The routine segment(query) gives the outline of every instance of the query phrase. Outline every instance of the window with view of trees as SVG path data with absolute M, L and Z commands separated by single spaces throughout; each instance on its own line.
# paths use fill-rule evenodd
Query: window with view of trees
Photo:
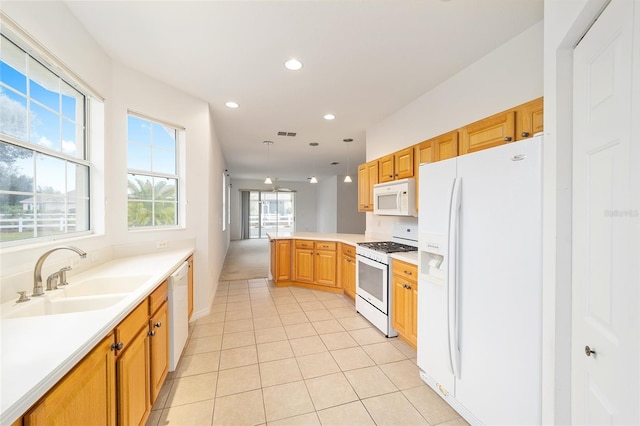
M 179 130 L 171 126 L 129 113 L 128 118 L 128 225 L 130 229 L 155 227 L 178 226 L 178 191 L 177 146 Z
M 2 35 L 0 55 L 0 243 L 51 237 L 89 231 L 90 190 L 89 186 L 90 166 L 86 154 L 86 97 L 66 80 L 43 65 L 34 57 Z

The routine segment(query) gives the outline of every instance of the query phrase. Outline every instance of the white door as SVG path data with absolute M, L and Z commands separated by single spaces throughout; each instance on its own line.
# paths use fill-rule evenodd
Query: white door
M 639 183 L 640 153 L 639 124 L 640 46 L 638 34 L 640 2 L 629 0 L 613 0 L 574 50 L 573 227 L 572 292 L 572 424 L 640 424 L 640 369 L 639 334 L 640 222 Z

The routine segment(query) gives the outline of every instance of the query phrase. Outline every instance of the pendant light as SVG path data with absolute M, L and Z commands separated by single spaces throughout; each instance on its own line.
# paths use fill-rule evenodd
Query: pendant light
M 311 185 L 312 184 L 314 184 L 318 183 L 318 181 L 315 175 L 315 154 L 313 157 L 313 175 L 310 180 Z M 308 144 L 314 148 L 318 146 L 319 144 L 320 143 L 313 142 Z
M 345 183 L 350 183 L 353 181 L 352 180 L 349 173 L 349 165 L 350 161 L 349 150 L 349 144 L 354 140 L 350 138 L 346 138 L 348 139 L 343 139 L 343 142 L 347 143 L 347 172 L 345 177 L 344 180 Z
M 267 154 L 267 162 L 268 174 L 264 182 L 264 184 L 272 184 L 272 181 L 270 177 L 270 147 L 273 143 L 273 141 L 265 140 L 267 141 L 263 141 L 263 144 L 266 144 L 268 153 Z

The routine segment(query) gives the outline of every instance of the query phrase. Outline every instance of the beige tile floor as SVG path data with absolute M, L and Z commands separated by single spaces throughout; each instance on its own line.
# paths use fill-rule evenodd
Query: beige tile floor
M 264 279 L 221 282 L 217 291 L 211 314 L 196 321 L 190 328 L 190 337 L 176 372 L 170 373 L 146 425 L 449 425 L 466 425 L 463 419 L 419 379 L 415 351 L 397 338 L 388 339 L 355 312 L 353 301 L 342 295 L 293 287 L 275 288 Z

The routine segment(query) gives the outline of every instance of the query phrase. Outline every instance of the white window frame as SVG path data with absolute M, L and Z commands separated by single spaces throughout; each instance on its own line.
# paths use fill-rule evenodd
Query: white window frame
M 185 131 L 184 127 L 151 117 L 141 113 L 129 110 L 127 112 L 127 123 L 130 116 L 156 124 L 176 130 L 175 131 L 175 174 L 161 173 L 148 170 L 133 169 L 129 167 L 129 158 L 127 153 L 127 176 L 132 175 L 139 175 L 153 178 L 176 179 L 175 210 L 175 223 L 164 225 L 132 226 L 129 224 L 128 209 L 129 203 L 132 202 L 127 196 L 127 223 L 128 231 L 133 232 L 142 232 L 152 230 L 160 230 L 183 229 L 185 225 L 184 222 L 184 212 L 182 208 L 182 195 L 185 191 L 181 158 L 181 147 L 184 139 Z M 151 201 L 152 205 L 152 217 L 155 221 L 155 206 L 156 202 L 154 193 L 154 197 Z M 129 131 L 127 126 L 127 151 L 129 146 Z
M 83 152 L 82 159 L 29 141 L 29 128 L 27 128 L 27 136 L 25 140 L 6 134 L 0 134 L 0 140 L 5 144 L 28 150 L 36 154 L 40 154 L 69 163 L 79 165 L 87 168 L 86 192 L 87 190 L 85 219 L 87 229 L 79 231 L 68 231 L 68 221 L 64 221 L 64 232 L 47 235 L 0 242 L 0 248 L 35 245 L 46 242 L 72 239 L 94 233 L 94 227 L 92 209 L 94 205 L 92 198 L 94 190 L 92 183 L 92 176 L 94 172 L 94 165 L 90 160 L 91 147 L 90 132 L 90 107 L 92 102 L 104 100 L 73 72 L 60 62 L 40 44 L 19 28 L 7 22 L 2 22 L 1 35 L 15 45 L 54 76 L 75 89 L 84 97 L 84 108 L 78 111 L 82 114 L 82 124 L 81 141 L 77 143 L 82 145 Z M 30 193 L 22 192 L 18 193 L 11 191 L 6 193 L 35 196 L 41 196 L 34 187 Z M 27 89 L 26 97 L 28 105 L 33 101 Z M 69 201 L 67 196 L 56 197 L 64 200 L 65 206 Z M 27 68 L 27 86 L 32 72 Z M 34 179 L 36 174 L 35 158 L 34 160 Z M 34 215 L 35 223 L 40 223 Z M 37 229 L 33 232 L 37 235 Z

